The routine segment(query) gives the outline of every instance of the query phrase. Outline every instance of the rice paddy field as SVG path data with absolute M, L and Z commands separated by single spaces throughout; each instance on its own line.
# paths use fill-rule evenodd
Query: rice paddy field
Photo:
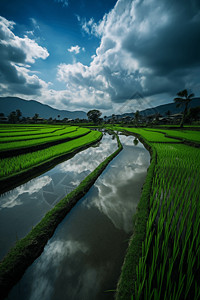
M 200 131 L 186 130 L 187 129 L 182 130 L 178 130 L 160 129 L 145 129 L 146 131 L 158 133 L 159 131 L 162 135 L 163 134 L 166 136 L 177 138 L 190 141 L 195 142 L 200 144 Z
M 14 131 L 8 135 L 6 134 L 8 133 L 0 133 L 0 151 L 5 151 L 13 149 L 26 148 L 31 146 L 42 145 L 40 144 L 50 143 L 56 141 L 60 141 L 60 142 L 65 139 L 73 139 L 81 136 L 86 134 L 90 132 L 90 130 L 85 128 L 77 128 L 73 126 L 69 126 L 71 127 L 67 127 L 56 129 L 51 132 L 44 130 L 37 134 L 32 132 L 33 131 L 27 131 L 25 136 L 25 132 L 21 132 L 21 136 L 17 130 L 17 135 L 14 135 L 15 131 Z
M 164 299 L 168 300 L 181 299 L 200 299 L 200 189 L 199 181 L 200 175 L 200 152 L 197 148 L 185 145 L 179 142 L 173 143 L 162 133 L 168 133 L 166 135 L 197 142 L 200 142 L 200 132 L 185 130 L 184 131 L 168 130 L 163 129 L 161 134 L 153 129 L 126 128 L 127 131 L 138 134 L 149 143 L 156 155 L 156 160 L 154 172 L 152 178 L 151 191 L 149 195 L 148 212 L 148 217 L 145 230 L 145 237 L 141 247 L 140 258 L 131 274 L 124 276 L 120 284 L 117 299 Z M 131 259 L 129 254 L 135 246 L 130 244 L 122 273 L 126 274 L 130 269 Z M 128 276 L 132 276 L 132 287 L 127 291 L 126 281 Z
M 0 170 L 0 181 L 10 176 L 18 174 L 38 165 L 40 165 L 48 161 L 65 154 L 70 153 L 79 148 L 88 145 L 101 137 L 101 133 L 84 128 L 80 128 L 75 126 L 32 126 L 34 125 L 23 127 L 25 126 L 0 126 L 0 153 L 15 149 L 14 156 L 11 151 L 10 157 L 1 157 L 0 162 L 1 169 Z M 19 154 L 21 149 L 28 147 L 30 153 Z M 31 152 L 30 149 L 34 146 L 38 146 L 36 151 Z M 40 145 L 44 145 L 46 143 L 45 149 L 40 149 Z M 51 143 L 56 141 L 59 142 L 55 145 L 51 146 Z
M 200 151 L 199 147 L 200 141 L 200 131 L 187 129 L 143 128 L 126 128 L 112 125 L 112 129 L 129 133 L 138 136 L 150 151 L 152 156 L 152 160 L 143 189 L 141 198 L 136 214 L 133 219 L 133 235 L 130 241 L 115 296 L 116 300 L 124 300 L 128 299 L 137 300 L 185 300 L 200 300 L 200 183 Z M 86 128 L 81 128 L 76 126 L 42 125 L 20 125 L 16 126 L 10 125 L 0 125 L 0 153 L 7 151 L 18 150 L 37 146 L 36 151 L 0 158 L 0 182 L 32 169 L 56 158 L 75 151 L 83 146 L 87 146 L 101 138 L 102 133 Z M 50 144 L 58 141 L 56 145 Z

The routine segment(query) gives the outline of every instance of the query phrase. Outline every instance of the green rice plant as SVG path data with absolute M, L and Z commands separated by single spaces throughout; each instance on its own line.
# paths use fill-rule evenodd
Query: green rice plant
M 145 129 L 145 130 L 150 132 L 154 132 L 158 133 L 159 132 L 165 134 L 166 137 L 170 137 L 179 138 L 181 139 L 195 142 L 200 143 L 200 131 L 190 130 L 185 130 L 187 129 L 181 130 L 166 129 L 162 129 L 158 128 L 160 129 Z
M 132 285 L 134 289 L 132 292 L 132 298 L 140 300 L 147 299 L 186 300 L 191 299 L 198 300 L 200 295 L 199 276 L 200 278 L 200 203 L 199 199 L 200 191 L 200 186 L 199 182 L 200 174 L 200 151 L 196 148 L 190 147 L 177 142 L 175 139 L 169 139 L 164 136 L 166 129 L 161 132 L 156 132 L 139 128 L 125 128 L 115 127 L 115 130 L 126 130 L 132 132 L 146 140 L 150 141 L 150 144 L 156 151 L 157 156 L 152 183 L 151 192 L 149 196 L 149 205 L 150 209 L 148 219 L 146 223 L 145 237 L 142 244 L 142 252 L 139 257 L 133 252 L 136 244 L 130 243 L 127 253 L 132 253 L 136 257 L 132 259 L 137 276 L 134 276 L 134 271 L 127 274 L 130 267 L 125 263 L 121 273 L 120 282 L 116 299 L 131 299 L 130 290 L 126 293 L 120 286 L 128 289 L 125 280 L 130 283 L 130 275 L 132 274 Z M 199 138 L 199 133 L 194 133 L 192 139 L 196 136 L 196 142 Z M 127 254 L 124 262 L 131 260 Z M 138 257 L 138 262 L 136 268 L 135 265 Z M 179 134 L 173 136 L 180 138 Z M 188 138 L 190 132 L 186 133 Z
M 179 144 L 168 145 L 170 144 L 154 144 L 158 154 L 158 163 L 155 171 L 157 176 L 153 182 L 152 193 L 150 200 L 151 207 L 147 226 L 151 221 L 152 215 L 158 211 L 155 202 L 159 205 L 159 214 L 154 232 L 154 239 L 152 244 L 151 242 L 152 251 L 149 247 L 149 239 L 152 239 L 152 232 L 146 229 L 146 238 L 144 243 L 143 252 L 152 253 L 148 261 L 144 260 L 145 255 L 139 259 L 140 273 L 135 284 L 135 295 L 141 294 L 139 299 L 190 299 L 200 291 L 196 288 L 197 275 L 199 272 L 199 257 L 200 253 L 196 250 L 200 248 L 200 208 L 197 204 L 199 200 L 198 196 L 200 193 L 199 181 L 200 169 L 200 150 Z M 166 183 L 171 176 L 173 172 L 173 181 L 170 181 L 170 185 Z M 142 279 L 145 275 L 145 288 Z M 166 190 L 165 195 L 161 192 Z M 197 272 L 194 270 L 198 266 Z M 174 172 L 175 168 L 178 171 Z
M 15 126 L 17 125 L 16 123 L 14 127 L 9 124 L 7 124 L 5 129 L 2 130 L 0 127 L 0 136 L 1 138 L 5 137 L 16 137 L 18 136 L 30 134 L 30 135 L 50 133 L 64 129 L 62 128 L 67 126 L 56 126 L 48 125 L 39 126 L 35 125 L 29 126 L 31 125 L 19 126 Z
M 76 149 L 89 144 L 99 139 L 102 135 L 102 133 L 94 131 L 91 131 L 86 135 L 67 142 L 46 148 L 46 149 L 33 152 L 3 159 L 0 159 L 0 167 L 1 165 L 0 174 L 0 178 L 5 179 L 5 178 L 25 171 L 36 166 L 53 159 L 64 154 L 73 152 Z
M 61 141 L 68 138 L 69 139 L 73 139 L 81 136 L 90 132 L 90 130 L 85 128 L 80 128 L 75 131 L 73 130 L 70 132 L 63 133 L 63 131 L 62 130 L 62 135 L 53 135 L 49 137 L 45 137 L 45 136 L 41 138 L 42 137 L 35 139 L 29 139 L 21 141 L 17 141 L 5 143 L 1 143 L 0 146 L 0 151 L 5 151 L 17 149 L 21 148 L 25 148 L 33 146 L 40 145 L 47 143 L 50 143 L 56 141 Z
M 164 133 L 158 132 L 147 131 L 146 129 L 140 128 L 133 128 L 119 127 L 115 127 L 115 129 L 120 130 L 124 130 L 141 135 L 146 140 L 149 142 L 156 142 L 156 143 L 160 142 L 170 143 L 174 142 L 178 143 L 181 141 L 171 138 L 167 138 Z
M 0 134 L 0 143 L 19 141 L 22 140 L 22 141 L 31 139 L 44 138 L 57 136 L 61 136 L 67 133 L 69 133 L 77 130 L 77 127 L 73 126 L 66 126 L 68 127 L 52 128 L 52 129 L 36 131 L 32 132 L 28 130 L 24 130 L 20 132 L 10 132 L 10 131 L 5 134 Z

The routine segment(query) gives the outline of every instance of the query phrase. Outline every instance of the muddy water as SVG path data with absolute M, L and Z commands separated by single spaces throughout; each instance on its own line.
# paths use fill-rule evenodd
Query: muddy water
M 150 160 L 149 154 L 140 142 L 136 147 L 133 142 L 134 138 L 130 137 L 120 136 L 124 149 L 109 165 L 86 195 L 77 204 L 58 227 L 54 235 L 49 241 L 40 257 L 29 267 L 21 280 L 12 290 L 9 295 L 8 299 L 33 300 L 39 299 L 54 300 L 66 299 L 75 300 L 92 300 L 113 299 L 114 295 L 113 291 L 116 287 L 128 242 L 128 239 L 132 232 L 132 217 L 135 212 L 141 193 L 141 189 L 145 179 L 146 173 Z
M 112 139 L 112 136 L 105 134 L 100 142 L 93 146 L 75 155 L 73 158 L 58 165 L 54 168 L 34 179 L 0 196 L 0 260 L 6 254 L 10 247 L 14 245 L 17 239 L 24 237 L 42 218 L 52 207 L 66 195 L 79 185 L 79 183 L 105 159 L 109 155 L 117 149 L 117 141 Z

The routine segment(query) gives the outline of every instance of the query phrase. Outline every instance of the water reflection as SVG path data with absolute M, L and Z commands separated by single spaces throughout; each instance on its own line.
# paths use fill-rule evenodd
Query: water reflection
M 138 201 L 140 197 L 142 185 L 144 181 L 146 174 L 146 170 L 149 164 L 149 161 L 146 155 L 146 151 L 135 151 L 134 156 L 132 155 L 132 151 L 131 147 L 126 147 L 126 152 L 123 152 L 120 159 L 116 159 L 112 166 L 112 170 L 109 172 L 105 172 L 104 176 L 99 178 L 99 179 L 95 184 L 96 192 L 94 196 L 89 202 L 87 200 L 84 204 L 90 207 L 94 205 L 108 217 L 118 229 L 122 229 L 127 233 L 131 231 L 132 227 L 132 216 L 135 211 Z M 126 202 L 124 206 L 124 198 Z
M 115 289 L 119 275 L 125 252 L 132 227 L 132 217 L 134 213 L 141 194 L 141 188 L 146 175 L 146 170 L 149 164 L 149 154 L 139 142 L 137 149 L 133 146 L 132 137 L 122 137 L 121 139 L 124 145 L 124 149 L 109 165 L 90 190 L 77 204 L 70 212 L 58 227 L 55 233 L 46 246 L 42 254 L 26 272 L 19 284 L 13 288 L 9 296 L 9 299 L 23 300 L 28 299 L 34 300 L 39 299 L 54 300 L 61 299 L 80 300 L 84 299 L 91 300 L 113 299 L 113 293 L 105 292 L 107 290 Z
M 117 149 L 117 145 L 116 141 L 112 141 L 110 136 L 106 134 L 103 139 L 94 146 L 76 154 L 73 158 L 62 163 L 38 177 L 2 195 L 0 200 L 0 260 L 5 255 L 10 247 L 13 246 L 17 239 L 21 238 L 27 234 L 41 219 L 45 214 L 48 211 L 57 203 L 69 193 L 76 188 L 83 179 L 92 171 L 110 154 Z
M 23 204 L 23 200 L 24 200 L 21 196 L 21 195 L 26 194 L 31 195 L 38 192 L 42 189 L 47 185 L 49 185 L 52 180 L 49 176 L 43 176 L 42 178 L 38 178 L 34 180 L 34 185 L 32 182 L 28 182 L 27 184 L 21 186 L 14 189 L 13 192 L 8 192 L 1 197 L 0 210 L 4 208 L 13 208 L 14 206 Z

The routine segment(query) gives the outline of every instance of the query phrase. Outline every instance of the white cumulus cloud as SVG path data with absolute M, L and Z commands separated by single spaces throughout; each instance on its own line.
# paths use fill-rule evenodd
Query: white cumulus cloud
M 13 30 L 15 23 L 4 18 L 5 17 L 0 17 L 0 73 L 1 81 L 0 90 L 2 94 L 14 95 L 36 95 L 41 93 L 41 89 L 45 88 L 49 85 L 42 80 L 36 75 L 31 73 L 31 68 L 29 64 L 33 64 L 37 59 L 41 59 L 45 60 L 49 55 L 47 49 L 39 45 L 34 39 L 30 39 L 28 36 L 20 37 L 14 34 Z
M 57 91 L 49 88 L 48 84 L 41 80 L 37 75 L 30 72 L 31 68 L 29 65 L 34 63 L 38 59 L 46 59 L 49 55 L 48 51 L 29 36 L 19 37 L 13 33 L 14 22 L 1 18 L 0 23 L 0 72 L 1 78 L 0 91 L 20 91 L 26 95 L 38 95 L 42 92 L 41 101 L 45 101 L 55 107 L 87 110 L 93 108 L 111 110 L 115 109 L 115 113 L 127 100 L 134 99 L 136 93 L 143 97 L 142 101 L 135 100 L 134 110 L 148 108 L 152 102 L 152 106 L 165 103 L 167 99 L 171 102 L 177 91 L 186 88 L 192 89 L 197 96 L 200 89 L 199 77 L 200 69 L 200 0 L 183 0 L 171 1 L 163 0 L 159 2 L 155 0 L 118 0 L 113 9 L 97 22 L 92 17 L 88 20 L 76 16 L 84 35 L 90 39 L 94 36 L 99 39 L 99 45 L 94 55 L 92 55 L 90 64 L 86 65 L 74 59 L 86 49 L 77 45 L 68 47 L 68 52 L 73 54 L 73 64 L 60 63 L 57 67 L 57 79 L 66 86 L 63 90 Z
M 172 3 L 165 0 L 161 1 L 159 5 L 156 0 L 143 1 L 139 0 L 118 0 L 114 8 L 107 14 L 97 24 L 93 18 L 88 21 L 79 17 L 78 20 L 86 33 L 100 38 L 100 45 L 96 50 L 96 54 L 92 56 L 92 60 L 89 66 L 84 65 L 79 62 L 72 64 L 62 64 L 58 66 L 58 71 L 57 75 L 59 80 L 66 83 L 67 89 L 84 96 L 82 102 L 92 103 L 93 96 L 96 97 L 96 103 L 102 102 L 102 107 L 106 102 L 117 105 L 131 98 L 135 93 L 139 93 L 148 99 L 153 99 L 159 95 L 161 100 L 162 95 L 168 94 L 169 101 L 178 90 L 189 85 L 189 88 L 200 87 L 196 77 L 196 68 L 200 69 L 200 45 L 199 41 L 200 31 L 200 24 L 199 15 L 200 5 L 197 0 L 191 1 L 177 1 Z M 186 81 L 190 72 L 190 82 Z
M 68 52 L 74 53 L 73 52 L 76 54 L 79 54 L 81 50 L 82 51 L 83 51 L 84 53 L 85 49 L 83 46 L 81 49 L 81 47 L 77 45 L 75 46 L 71 46 L 68 50 Z

